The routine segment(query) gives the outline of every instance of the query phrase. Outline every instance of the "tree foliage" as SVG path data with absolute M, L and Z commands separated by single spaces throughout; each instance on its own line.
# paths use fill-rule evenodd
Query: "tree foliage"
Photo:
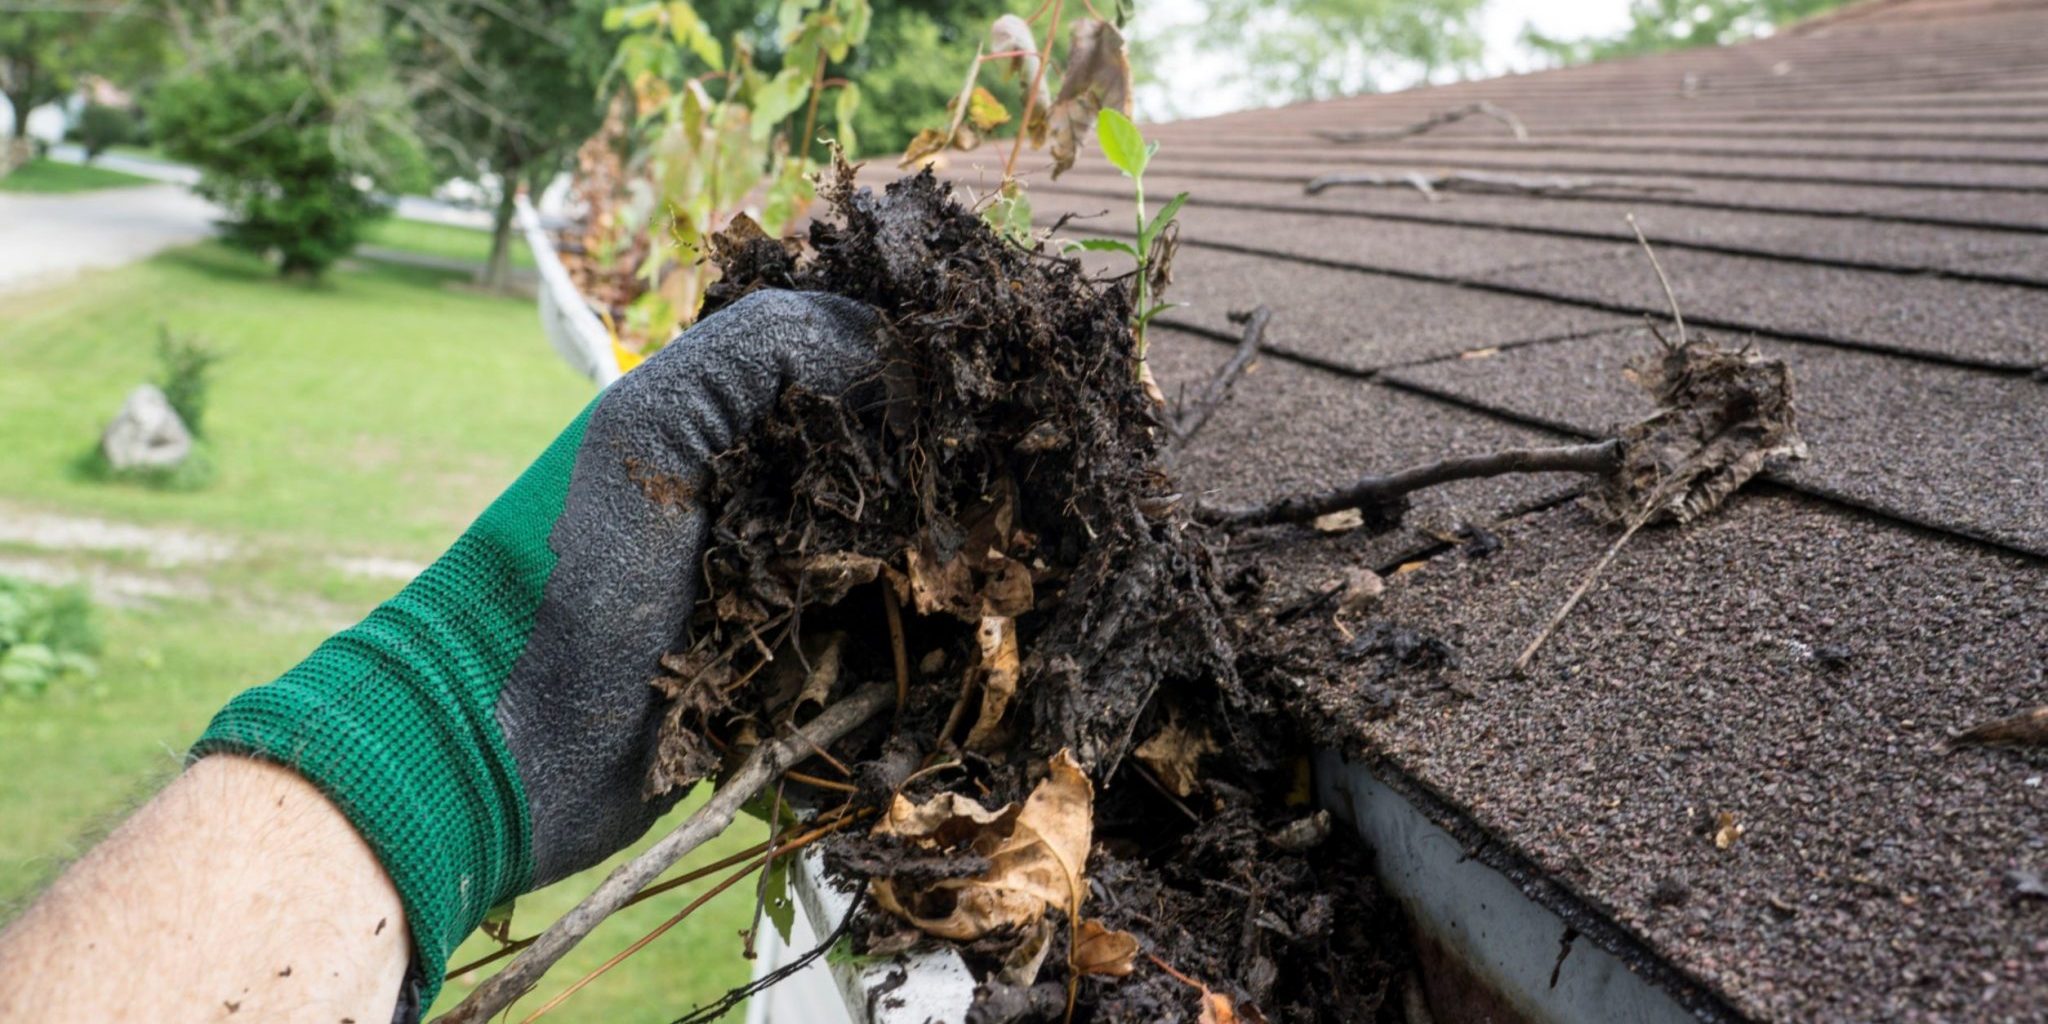
M 76 2 L 0 12 L 0 92 L 14 109 L 14 132 L 22 133 L 30 110 L 70 95 L 82 73 L 90 72 L 132 80 L 155 68 L 163 55 L 160 25 L 137 6 L 117 0 L 80 0 Z
M 168 154 L 202 169 L 198 191 L 227 209 L 223 238 L 233 245 L 278 256 L 282 273 L 315 277 L 353 248 L 367 224 L 387 211 L 380 193 L 423 184 L 425 161 L 413 130 L 407 97 L 386 59 L 378 10 L 365 0 L 334 0 L 308 5 L 288 0 L 248 0 L 227 6 L 194 0 L 191 7 L 172 8 L 186 52 L 186 63 L 152 93 L 149 113 L 157 139 Z
M 1523 30 L 1523 42 L 1563 64 L 1571 64 L 1689 47 L 1723 45 L 1739 41 L 1775 27 L 1840 6 L 1845 0 L 1632 0 L 1628 28 L 1613 36 L 1572 39 L 1549 37 L 1529 27 Z
M 1202 19 L 1191 31 L 1193 45 L 1202 52 L 1228 56 L 1233 69 L 1226 82 L 1247 90 L 1255 101 L 1268 103 L 1318 99 L 1375 91 L 1397 78 L 1403 81 L 1445 73 L 1476 72 L 1482 49 L 1476 19 L 1486 0 L 1202 0 Z M 1150 40 L 1154 47 L 1166 40 Z

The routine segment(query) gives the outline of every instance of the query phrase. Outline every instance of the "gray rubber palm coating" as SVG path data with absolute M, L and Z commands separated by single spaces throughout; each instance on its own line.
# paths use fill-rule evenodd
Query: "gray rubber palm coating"
M 565 508 L 549 539 L 559 561 L 546 584 L 534 628 L 502 691 L 495 715 L 521 776 L 531 813 L 534 889 L 595 864 L 641 835 L 674 801 L 647 802 L 641 795 L 660 710 L 651 682 L 661 655 L 677 645 L 697 596 L 699 563 L 710 517 L 695 497 L 705 484 L 707 464 L 754 427 L 789 385 L 839 395 L 872 372 L 877 318 L 867 306 L 837 296 L 760 290 L 699 322 L 608 389 L 590 415 L 571 477 Z

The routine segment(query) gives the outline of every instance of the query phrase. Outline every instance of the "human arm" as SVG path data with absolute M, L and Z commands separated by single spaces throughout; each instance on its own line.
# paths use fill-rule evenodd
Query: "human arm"
M 0 935 L 0 1021 L 108 1021 L 147 1018 L 168 1023 L 224 1020 L 377 1024 L 389 1022 L 408 960 L 407 933 L 398 894 L 370 847 L 332 803 L 303 778 L 273 764 L 223 754 L 196 762 L 61 876 L 37 903 Z

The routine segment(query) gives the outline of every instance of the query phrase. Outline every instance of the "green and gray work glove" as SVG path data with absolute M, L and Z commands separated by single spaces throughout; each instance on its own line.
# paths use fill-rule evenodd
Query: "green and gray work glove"
M 697 571 L 710 517 L 696 499 L 711 459 L 734 445 L 792 385 L 838 395 L 871 374 L 878 319 L 859 302 L 823 295 L 763 290 L 709 316 L 602 393 L 433 565 L 359 624 L 332 637 L 277 681 L 240 693 L 216 716 L 190 756 L 225 752 L 265 758 L 293 768 L 327 792 L 374 848 L 401 895 L 414 945 L 414 965 L 400 1011 L 416 1014 L 431 1004 L 453 950 L 494 905 L 597 863 L 643 834 L 672 801 L 648 803 L 641 794 L 660 710 L 650 680 L 660 657 L 680 640 L 698 591 Z

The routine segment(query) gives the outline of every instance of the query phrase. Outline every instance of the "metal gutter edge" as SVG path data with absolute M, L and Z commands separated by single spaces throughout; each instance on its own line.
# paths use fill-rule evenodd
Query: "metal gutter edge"
M 1530 887 L 1518 884 L 1364 764 L 1349 762 L 1337 751 L 1322 750 L 1314 758 L 1318 801 L 1355 830 L 1374 852 L 1377 875 L 1404 910 L 1415 931 L 1432 1009 L 1442 1021 L 1511 1020 L 1558 1024 L 1617 1021 L 1669 1024 L 1732 1019 L 1724 1003 L 1690 984 L 1681 996 L 1665 986 L 1676 970 L 1642 971 L 1630 964 L 1645 959 L 1643 949 L 1627 950 L 1628 960 L 1607 948 L 1618 927 L 1602 919 L 1595 935 L 1585 907 L 1569 919 L 1533 897 Z
M 964 1020 L 973 1000 L 976 981 L 956 952 L 946 949 L 914 951 L 883 961 L 860 964 L 834 963 L 823 957 L 749 1001 L 748 1024 L 953 1024 Z M 854 894 L 826 875 L 822 854 L 814 848 L 803 852 L 790 878 L 799 914 L 788 943 L 765 948 L 756 962 L 756 978 L 800 956 L 834 932 L 853 906 Z

